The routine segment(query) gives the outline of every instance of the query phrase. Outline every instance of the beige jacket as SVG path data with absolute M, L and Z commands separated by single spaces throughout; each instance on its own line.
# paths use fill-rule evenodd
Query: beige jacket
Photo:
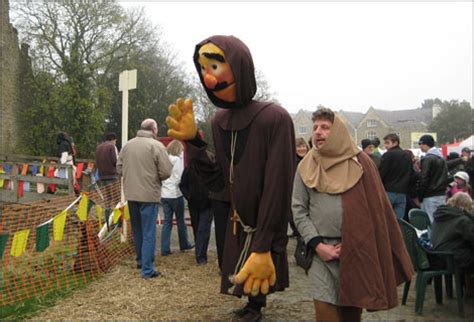
M 130 201 L 147 202 L 160 202 L 161 196 L 161 182 L 171 176 L 172 166 L 165 147 L 162 143 L 155 139 L 151 131 L 139 130 L 136 137 L 127 142 L 120 152 L 117 164 L 117 170 L 119 174 L 123 176 L 125 199 Z

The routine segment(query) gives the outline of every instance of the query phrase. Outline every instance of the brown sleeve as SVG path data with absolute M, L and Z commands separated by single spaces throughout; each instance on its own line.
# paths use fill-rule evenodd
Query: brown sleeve
M 256 231 L 254 235 L 251 251 L 260 253 L 267 252 L 271 250 L 272 241 L 276 233 L 285 233 L 288 225 L 288 215 L 291 210 L 291 200 L 293 181 L 296 167 L 295 146 L 295 142 L 293 124 L 289 115 L 285 113 L 276 114 L 276 118 L 273 125 L 270 129 L 270 135 L 267 159 L 265 169 L 264 188 L 259 206 Z

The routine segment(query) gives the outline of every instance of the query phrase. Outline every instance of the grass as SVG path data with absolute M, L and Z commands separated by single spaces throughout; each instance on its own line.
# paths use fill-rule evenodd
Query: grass
M 55 305 L 57 301 L 71 295 L 76 290 L 84 288 L 92 281 L 91 275 L 87 274 L 85 279 L 78 277 L 77 280 L 73 278 L 72 273 L 69 279 L 70 283 L 70 287 L 65 286 L 65 279 L 59 286 L 59 287 L 44 295 L 32 297 L 21 302 L 9 305 L 0 306 L 0 320 L 21 320 L 26 319 L 32 316 L 37 312 Z M 6 296 L 5 290 L 6 288 L 1 280 L 0 289 L 2 296 Z

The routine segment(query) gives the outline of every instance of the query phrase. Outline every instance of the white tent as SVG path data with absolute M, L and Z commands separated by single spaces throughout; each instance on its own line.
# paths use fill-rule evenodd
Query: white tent
M 467 147 L 471 149 L 472 150 L 474 150 L 474 135 L 471 135 L 470 137 L 460 143 L 459 146 L 462 150 L 462 148 Z

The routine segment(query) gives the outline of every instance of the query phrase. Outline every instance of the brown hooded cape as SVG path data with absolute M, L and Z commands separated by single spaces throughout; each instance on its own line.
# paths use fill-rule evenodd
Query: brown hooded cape
M 405 247 L 402 235 L 394 212 L 388 198 L 376 167 L 372 160 L 355 146 L 346 127 L 336 115 L 330 134 L 325 143 L 319 150 L 314 149 L 301 161 L 298 170 L 305 185 L 310 188 L 315 188 L 318 192 L 332 194 L 341 194 L 342 208 L 343 212 L 341 233 L 342 249 L 339 261 L 339 294 L 338 305 L 364 308 L 372 310 L 390 309 L 398 305 L 397 286 L 411 279 L 414 272 L 410 258 Z
M 220 108 L 212 122 L 212 132 L 216 154 L 216 164 L 208 159 L 205 152 L 206 144 L 197 138 L 188 142 L 188 152 L 196 167 L 199 174 L 212 192 L 215 187 L 222 186 L 219 181 L 228 188 L 229 182 L 231 132 L 238 133 L 234 161 L 234 197 L 236 209 L 245 224 L 256 228 L 249 252 L 271 252 L 276 269 L 277 283 L 269 291 L 282 290 L 289 285 L 287 254 L 286 254 L 288 217 L 290 212 L 292 185 L 296 165 L 294 132 L 292 120 L 287 111 L 276 104 L 251 100 L 257 91 L 252 58 L 247 46 L 234 36 L 212 36 L 196 46 L 194 60 L 202 83 L 202 78 L 197 60 L 199 48 L 205 43 L 212 42 L 224 51 L 226 61 L 230 63 L 234 75 L 236 87 L 236 103 L 223 102 L 213 95 L 212 91 L 206 90 L 211 101 Z M 221 292 L 238 296 L 243 295 L 243 286 L 239 285 L 230 291 L 231 284 L 228 277 L 233 274 L 246 236 L 239 224 L 236 236 L 232 232 L 232 222 L 228 220 L 222 270 Z

